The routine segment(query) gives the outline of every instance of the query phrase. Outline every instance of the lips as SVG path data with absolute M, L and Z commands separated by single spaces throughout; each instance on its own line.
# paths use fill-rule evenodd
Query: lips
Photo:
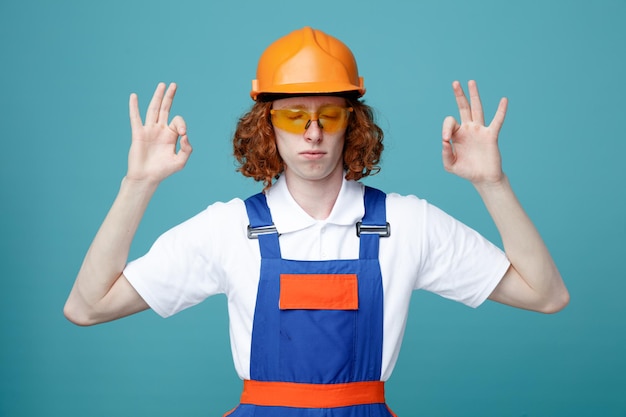
M 326 152 L 318 151 L 302 151 L 304 152 L 300 152 L 300 155 L 306 158 L 311 159 L 318 159 L 322 157 L 326 154 Z

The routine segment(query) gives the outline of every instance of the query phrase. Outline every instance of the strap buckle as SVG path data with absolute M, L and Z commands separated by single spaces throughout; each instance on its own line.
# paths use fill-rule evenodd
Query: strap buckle
M 260 235 L 265 235 L 270 234 L 277 233 L 277 231 L 276 226 L 272 224 L 272 225 L 267 226 L 251 227 L 249 224 L 247 227 L 247 237 L 250 239 L 258 239 L 259 234 Z
M 360 220 L 356 225 L 356 231 L 358 238 L 363 234 L 371 235 L 372 234 L 378 235 L 381 237 L 390 237 L 390 225 L 387 221 L 385 225 L 363 225 Z

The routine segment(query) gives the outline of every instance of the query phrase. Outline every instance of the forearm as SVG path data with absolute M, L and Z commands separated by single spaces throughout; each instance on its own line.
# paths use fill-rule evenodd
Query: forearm
M 515 272 L 522 280 L 526 287 L 522 285 L 516 287 L 522 302 L 517 306 L 534 310 L 549 311 L 557 311 L 566 305 L 569 297 L 561 276 L 549 251 L 535 226 L 524 210 L 514 193 L 507 178 L 504 174 L 500 182 L 485 184 L 474 184 L 489 212 L 500 234 L 505 252 Z
M 105 298 L 115 283 L 119 279 L 128 260 L 129 250 L 139 224 L 157 185 L 152 183 L 131 181 L 124 177 L 121 184 L 119 192 L 110 210 L 102 224 L 88 250 L 66 304 L 66 315 L 82 316 L 91 314 Z

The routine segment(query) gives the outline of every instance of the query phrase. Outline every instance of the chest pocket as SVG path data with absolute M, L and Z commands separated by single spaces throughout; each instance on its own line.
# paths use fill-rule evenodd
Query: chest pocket
M 358 310 L 359 304 L 357 274 L 280 274 L 280 286 L 279 309 L 284 310 Z

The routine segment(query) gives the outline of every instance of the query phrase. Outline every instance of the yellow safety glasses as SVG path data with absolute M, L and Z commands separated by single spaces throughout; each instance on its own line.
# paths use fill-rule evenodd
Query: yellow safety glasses
M 316 112 L 310 112 L 303 109 L 274 109 L 270 110 L 272 123 L 276 127 L 292 133 L 300 134 L 306 131 L 310 125 L 312 121 L 317 121 L 318 125 L 324 132 L 333 133 L 346 128 L 348 123 L 349 116 L 353 109 L 352 107 L 343 107 L 336 105 L 328 105 L 320 107 Z

